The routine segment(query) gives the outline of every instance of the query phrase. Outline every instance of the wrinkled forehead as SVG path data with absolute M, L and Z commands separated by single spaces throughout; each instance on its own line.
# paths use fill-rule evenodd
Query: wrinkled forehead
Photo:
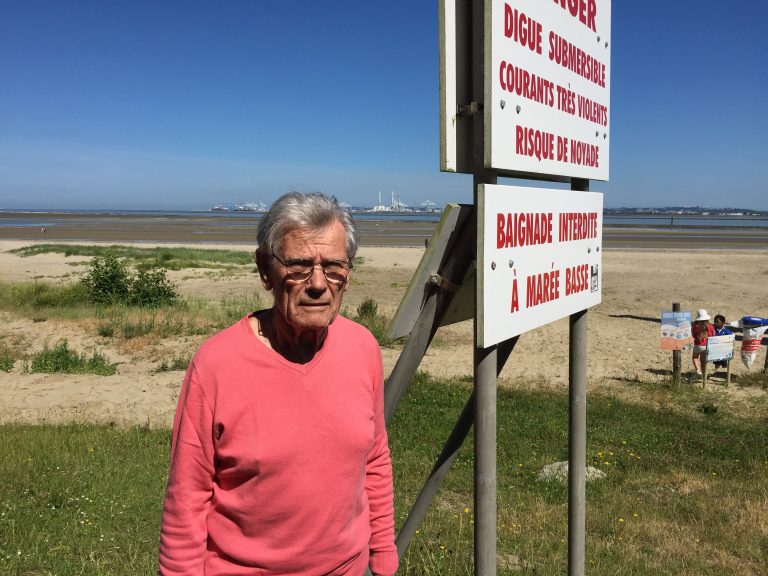
M 318 248 L 333 252 L 335 257 L 345 257 L 347 253 L 347 245 L 345 232 L 343 226 L 337 219 L 327 224 L 319 227 L 297 226 L 284 230 L 277 240 L 273 249 L 283 251 L 287 249 L 300 251 Z

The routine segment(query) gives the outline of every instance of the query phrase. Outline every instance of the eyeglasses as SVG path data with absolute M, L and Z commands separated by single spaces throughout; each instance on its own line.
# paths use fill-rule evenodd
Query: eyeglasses
M 293 282 L 299 283 L 308 282 L 311 278 L 314 271 L 317 267 L 321 269 L 326 280 L 329 284 L 337 286 L 343 284 L 347 279 L 350 271 L 353 266 L 351 262 L 334 260 L 325 261 L 317 264 L 310 260 L 299 259 L 284 261 L 272 251 L 272 255 L 288 272 L 287 279 Z

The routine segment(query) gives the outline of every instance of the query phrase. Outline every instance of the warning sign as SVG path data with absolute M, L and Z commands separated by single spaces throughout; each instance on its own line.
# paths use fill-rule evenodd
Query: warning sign
M 478 302 L 478 346 L 486 347 L 598 304 L 601 300 L 602 193 L 489 185 L 481 185 L 478 200 L 478 217 L 481 228 L 478 233 L 478 294 L 482 295 Z
M 560 0 L 539 2 L 489 0 L 487 10 L 486 65 L 485 75 L 486 83 L 485 106 L 486 138 L 490 141 L 485 160 L 486 167 L 508 172 L 531 173 L 602 180 L 608 180 L 610 109 L 610 0 Z

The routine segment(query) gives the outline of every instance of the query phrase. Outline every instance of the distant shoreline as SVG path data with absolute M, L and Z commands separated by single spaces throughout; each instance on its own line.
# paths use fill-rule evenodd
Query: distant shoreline
M 61 212 L 16 212 L 0 211 L 0 239 L 11 240 L 57 242 L 139 242 L 219 244 L 255 244 L 255 231 L 260 214 L 244 212 L 234 213 L 142 211 L 138 212 L 83 211 Z M 604 248 L 675 249 L 768 249 L 768 225 L 760 226 L 664 225 L 654 222 L 659 217 L 649 217 L 647 224 L 619 223 L 605 222 L 603 232 Z M 369 246 L 406 246 L 423 247 L 435 230 L 439 214 L 430 219 L 378 214 L 355 215 L 361 234 L 361 244 Z M 675 216 L 675 221 L 687 219 Z

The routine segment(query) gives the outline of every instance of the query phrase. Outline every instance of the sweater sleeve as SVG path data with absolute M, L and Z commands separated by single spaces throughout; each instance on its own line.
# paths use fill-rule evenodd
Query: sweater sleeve
M 377 349 L 376 379 L 374 389 L 374 413 L 375 435 L 373 448 L 369 456 L 366 468 L 366 491 L 369 502 L 371 534 L 369 546 L 370 550 L 369 568 L 375 576 L 392 576 L 398 569 L 398 557 L 395 544 L 394 527 L 393 487 L 391 461 L 387 434 L 384 419 L 383 382 L 383 370 L 380 353 Z
M 199 381 L 199 376 L 193 361 L 187 372 L 181 391 L 174 422 L 168 483 L 162 513 L 159 562 L 161 576 L 203 575 L 207 543 L 207 519 L 213 488 L 214 463 L 212 432 L 213 413 L 205 397 Z

